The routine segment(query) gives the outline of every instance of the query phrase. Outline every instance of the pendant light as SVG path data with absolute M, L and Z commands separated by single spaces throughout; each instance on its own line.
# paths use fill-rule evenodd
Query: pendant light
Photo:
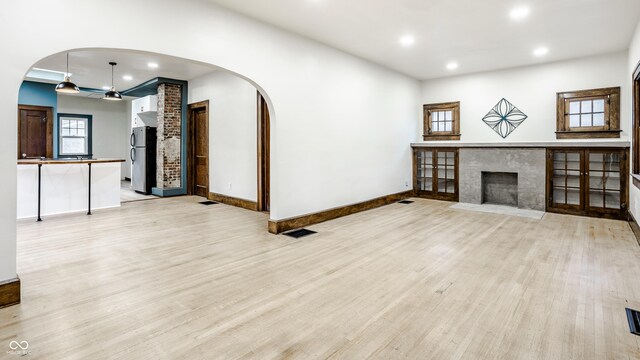
M 67 60 L 67 70 L 65 74 L 64 81 L 58 84 L 56 87 L 55 91 L 60 93 L 75 94 L 80 92 L 80 91 L 77 85 L 76 85 L 70 81 L 69 70 L 69 53 L 66 54 Z
M 112 76 L 111 89 L 104 94 L 104 100 L 117 101 L 118 101 L 122 100 L 122 96 L 119 92 L 115 90 L 114 81 L 114 67 L 118 64 L 114 62 L 108 62 L 111 67 L 112 72 Z

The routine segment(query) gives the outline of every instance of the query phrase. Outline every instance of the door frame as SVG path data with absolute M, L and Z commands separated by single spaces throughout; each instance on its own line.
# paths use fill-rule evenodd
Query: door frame
M 268 212 L 270 209 L 270 116 L 267 102 L 258 90 L 257 93 L 257 178 L 257 207 L 258 211 Z
M 206 137 L 208 146 L 207 165 L 207 174 L 206 191 L 208 195 L 210 191 L 210 152 L 209 135 L 210 123 L 209 100 L 205 100 L 196 103 L 188 104 L 187 117 L 187 195 L 195 195 L 195 185 L 196 183 L 195 178 L 196 172 L 194 159 L 195 153 L 195 146 L 196 142 L 195 135 L 195 129 L 194 112 L 203 108 L 205 109 L 207 119 L 206 124 Z
M 20 112 L 23 110 L 30 111 L 46 111 L 47 122 L 46 127 L 47 128 L 46 135 L 46 158 L 53 158 L 53 131 L 54 125 L 53 112 L 53 108 L 51 107 L 28 105 L 18 104 L 17 117 L 17 126 L 18 130 L 17 133 L 18 138 L 17 145 L 17 156 L 19 160 L 21 158 L 20 149 L 21 134 L 20 117 Z

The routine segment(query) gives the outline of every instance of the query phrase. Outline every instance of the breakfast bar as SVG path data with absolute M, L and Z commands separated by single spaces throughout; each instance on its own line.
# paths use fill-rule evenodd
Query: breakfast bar
M 120 207 L 120 187 L 122 159 L 22 159 L 17 161 L 18 168 L 17 189 L 17 219 L 34 218 L 41 222 L 41 216 L 86 211 L 89 216 L 92 209 L 100 209 Z

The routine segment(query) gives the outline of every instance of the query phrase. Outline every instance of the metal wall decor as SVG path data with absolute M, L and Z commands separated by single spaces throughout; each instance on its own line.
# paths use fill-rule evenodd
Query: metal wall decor
M 483 118 L 484 122 L 503 138 L 505 138 L 511 134 L 528 116 L 504 98 Z

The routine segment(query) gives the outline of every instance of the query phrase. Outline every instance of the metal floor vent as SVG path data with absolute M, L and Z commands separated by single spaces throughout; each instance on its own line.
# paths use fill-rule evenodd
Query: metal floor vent
M 414 201 L 408 200 L 401 200 L 403 201 L 399 201 L 398 203 L 403 204 L 410 204 L 414 203 Z
M 198 203 L 200 203 L 200 204 L 209 206 L 210 205 L 218 204 L 217 202 L 211 201 L 203 201 Z
M 640 312 L 627 308 L 626 307 L 626 311 L 631 333 L 640 336 Z
M 297 229 L 299 230 L 295 230 L 284 233 L 284 235 L 298 239 L 307 236 L 314 234 L 318 233 L 317 232 L 306 229 Z

